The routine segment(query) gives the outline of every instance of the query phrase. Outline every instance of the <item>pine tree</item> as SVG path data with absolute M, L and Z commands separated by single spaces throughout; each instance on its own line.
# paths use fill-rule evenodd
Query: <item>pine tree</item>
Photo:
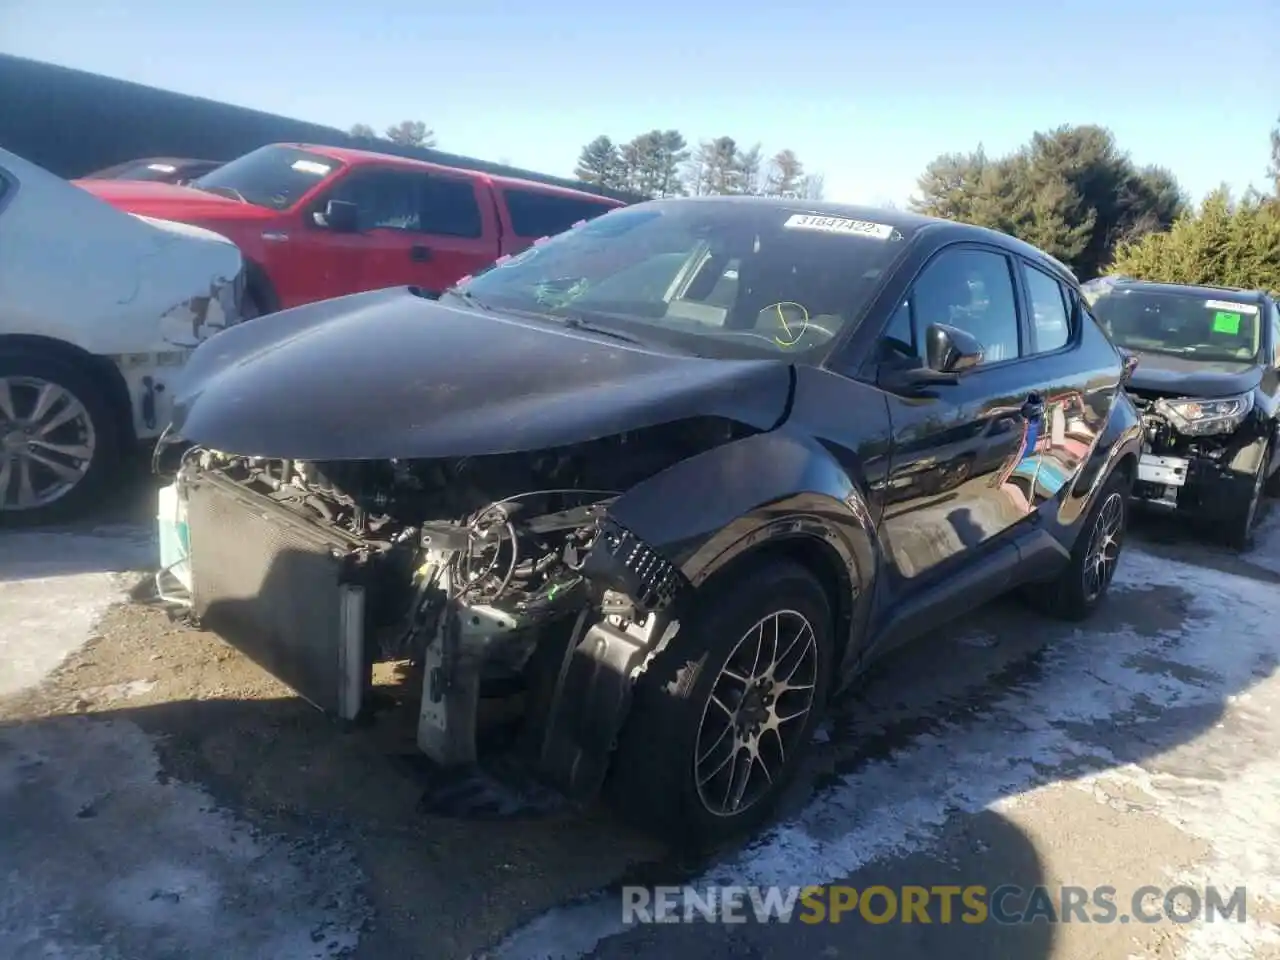
M 574 175 L 583 182 L 604 187 L 617 187 L 621 178 L 621 160 L 618 149 L 610 137 L 601 135 L 582 148 Z

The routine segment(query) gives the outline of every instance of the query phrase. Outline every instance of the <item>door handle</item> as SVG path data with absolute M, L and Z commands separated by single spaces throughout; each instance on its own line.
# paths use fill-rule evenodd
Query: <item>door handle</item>
M 410 259 L 415 262 L 428 262 L 431 258 L 431 252 L 430 248 L 420 245 L 415 245 L 410 248 Z
M 1039 419 L 1043 417 L 1045 410 L 1045 405 L 1041 396 L 1036 393 L 1031 393 L 1024 402 L 1021 408 L 1021 412 L 1024 418 L 1031 420 Z

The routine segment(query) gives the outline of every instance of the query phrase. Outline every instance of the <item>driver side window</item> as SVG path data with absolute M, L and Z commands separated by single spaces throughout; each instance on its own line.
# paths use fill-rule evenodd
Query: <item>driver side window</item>
M 924 332 L 931 324 L 943 324 L 957 328 L 976 338 L 983 347 L 983 365 L 1017 358 L 1020 354 L 1019 326 L 1010 260 L 999 252 L 971 248 L 957 248 L 943 251 L 929 263 L 915 281 L 907 297 L 893 314 L 882 338 L 886 353 L 899 356 L 906 355 L 926 360 L 923 354 Z
M 351 202 L 358 206 L 361 230 L 386 229 L 421 232 L 419 193 L 422 177 L 415 174 L 383 169 L 355 170 L 336 185 L 329 199 Z

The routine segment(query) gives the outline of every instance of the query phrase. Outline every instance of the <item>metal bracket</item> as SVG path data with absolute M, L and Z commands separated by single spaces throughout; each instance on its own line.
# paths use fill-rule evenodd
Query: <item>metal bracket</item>
M 522 621 L 503 611 L 487 606 L 467 606 L 459 604 L 448 609 L 442 618 L 438 632 L 426 649 L 423 664 L 423 683 L 417 732 L 417 745 L 430 759 L 443 766 L 474 764 L 477 759 L 477 723 L 479 708 L 481 672 L 492 651 L 524 626 Z

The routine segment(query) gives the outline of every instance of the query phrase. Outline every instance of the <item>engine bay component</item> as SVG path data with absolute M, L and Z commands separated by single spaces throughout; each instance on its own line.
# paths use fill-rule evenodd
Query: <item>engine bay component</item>
M 565 705 L 563 686 L 586 687 L 620 708 L 633 677 L 687 583 L 678 569 L 610 516 L 610 507 L 627 488 L 677 461 L 742 434 L 730 424 L 696 421 L 563 450 L 443 461 L 297 461 L 233 455 L 197 447 L 183 454 L 174 483 L 185 505 L 191 549 L 193 614 L 326 712 L 350 720 L 365 710 L 375 661 L 404 661 L 422 674 L 417 743 L 432 760 L 450 766 L 476 761 L 479 708 L 489 689 L 506 689 L 537 699 L 542 723 L 525 740 L 572 791 L 602 778 L 608 744 L 582 742 L 608 735 L 575 718 L 591 715 Z

